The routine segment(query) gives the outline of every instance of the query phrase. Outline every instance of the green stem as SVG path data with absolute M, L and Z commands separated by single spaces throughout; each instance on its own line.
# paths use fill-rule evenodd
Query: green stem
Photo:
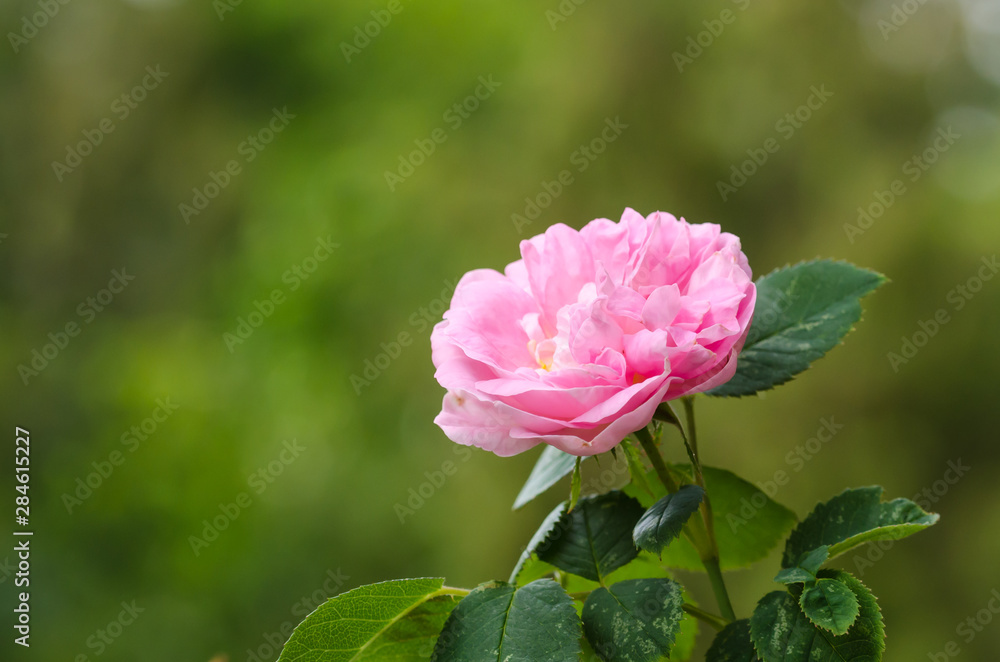
M 711 558 L 702 558 L 702 562 L 706 570 L 718 605 L 723 618 L 727 619 L 727 623 L 736 620 L 736 616 L 729 597 L 719 563 L 718 556 Z
M 675 424 L 681 435 L 685 450 L 692 464 L 692 472 L 694 476 L 695 483 L 704 488 L 704 483 L 697 451 L 697 442 L 696 431 L 693 425 L 693 409 L 687 409 L 688 401 L 686 398 L 685 403 L 687 418 L 689 425 L 690 432 L 686 431 L 684 426 L 679 422 Z M 675 417 L 672 406 L 668 405 L 668 406 Z
M 670 470 L 666 465 L 650 433 L 647 428 L 642 428 L 634 433 L 639 440 L 650 460 L 661 482 L 670 494 L 678 491 L 679 485 Z M 700 520 L 695 519 L 689 521 L 684 528 L 685 533 L 701 557 L 711 553 L 711 548 L 708 538 L 708 534 Z
M 709 577 L 721 614 L 727 623 L 735 620 L 735 614 L 721 572 L 718 549 L 714 534 L 712 515 L 707 489 L 700 510 L 703 518 L 691 518 L 684 527 L 685 533 L 696 549 Z M 642 428 L 634 433 L 647 454 L 654 469 L 669 493 L 675 492 L 680 488 L 665 463 L 648 429 Z M 695 450 L 683 428 L 679 427 L 692 464 L 692 469 L 697 483 L 705 489 L 700 463 Z M 692 436 L 696 434 L 693 415 L 693 405 L 686 403 L 688 418 L 688 428 Z
M 705 482 L 698 452 L 697 437 L 694 410 L 694 401 L 693 397 L 682 398 L 685 409 L 685 417 L 687 421 L 687 434 L 679 425 L 684 443 L 692 463 L 692 470 L 696 484 L 706 491 L 700 511 L 705 524 L 713 554 L 718 559 L 718 549 L 714 529 L 714 520 L 710 500 Z
M 688 422 L 689 432 L 689 439 L 693 452 L 697 457 L 697 451 L 698 447 L 697 440 L 697 435 L 694 416 L 694 400 L 693 396 L 681 398 L 685 408 L 685 414 Z
M 677 491 L 679 487 L 663 460 L 661 455 L 652 437 L 647 428 L 644 427 L 634 433 L 639 440 L 642 446 L 650 460 L 655 471 L 669 493 L 673 493 Z
M 701 558 L 708 574 L 720 611 L 724 617 L 735 621 L 735 614 L 725 584 L 719 564 L 719 551 L 714 529 L 714 518 L 710 499 L 705 482 L 698 452 L 698 443 L 694 407 L 694 397 L 681 398 L 685 409 L 685 415 L 687 422 L 687 435 L 682 434 L 692 462 L 692 468 L 696 483 L 706 491 L 701 509 L 702 518 L 706 529 L 711 553 Z
M 719 632 L 729 624 L 726 620 L 703 610 L 691 604 L 685 603 L 682 607 L 684 611 L 696 618 L 705 622 Z

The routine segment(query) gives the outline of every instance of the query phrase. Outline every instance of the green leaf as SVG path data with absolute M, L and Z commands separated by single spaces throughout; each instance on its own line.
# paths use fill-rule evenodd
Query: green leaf
M 279 658 L 279 662 L 349 662 L 391 659 L 400 662 L 416 662 L 427 659 L 448 616 L 458 603 L 457 590 L 444 587 L 442 578 L 396 580 L 360 587 L 332 598 L 319 607 L 295 628 Z
M 531 551 L 540 544 L 564 511 L 567 505 L 564 501 L 551 513 L 535 535 L 522 555 L 521 560 L 511 577 L 510 582 L 519 585 L 525 585 L 559 570 L 554 566 L 541 560 Z M 604 577 L 606 584 L 631 579 L 656 577 L 671 578 L 669 573 L 651 554 L 641 551 L 637 557 Z M 569 593 L 589 592 L 600 586 L 599 582 L 583 578 L 577 575 L 567 574 L 562 578 L 562 584 Z M 693 603 L 689 595 L 686 600 Z
M 847 490 L 829 501 L 818 505 L 809 516 L 798 525 L 787 540 L 782 563 L 783 567 L 788 567 L 803 555 L 823 545 L 829 545 L 829 559 L 834 558 L 866 542 L 881 540 L 895 540 L 907 537 L 931 526 L 938 521 L 940 515 L 927 513 L 915 503 L 907 499 L 897 499 L 887 502 L 881 502 L 883 488 L 876 486 Z
M 693 513 L 697 512 L 704 496 L 704 489 L 697 485 L 688 484 L 680 487 L 676 493 L 665 496 L 648 509 L 636 525 L 633 532 L 634 543 L 641 549 L 659 554 L 672 540 L 680 535 L 684 525 Z
M 829 548 L 824 545 L 804 555 L 799 561 L 795 567 L 786 568 L 779 572 L 774 581 L 785 584 L 814 582 L 816 579 L 815 574 L 818 570 L 828 558 L 829 554 Z
M 544 660 L 554 662 L 579 662 L 581 625 L 572 600 L 560 586 L 551 580 L 539 580 L 521 588 L 502 582 L 492 582 L 481 585 L 462 600 L 448 618 L 434 651 L 432 662 L 511 662 L 521 660 Z
M 636 558 L 605 576 L 604 581 L 609 584 L 630 579 L 648 578 L 652 577 L 671 578 L 669 571 L 660 564 L 654 556 L 646 552 L 640 552 Z M 517 578 L 518 585 L 524 585 L 541 578 L 559 571 L 559 569 L 532 556 L 531 560 L 525 564 Z M 560 582 L 567 592 L 573 594 L 589 592 L 599 587 L 600 583 L 577 575 L 565 574 L 560 577 Z M 688 596 L 687 601 L 694 603 Z
M 561 451 L 552 446 L 546 445 L 515 501 L 513 508 L 515 510 L 519 509 L 550 488 L 562 478 L 572 472 L 577 461 L 577 457 Z
M 750 620 L 744 619 L 731 623 L 718 633 L 706 655 L 706 662 L 760 662 L 753 645 L 750 634 Z
M 609 585 L 632 579 L 671 578 L 670 573 L 659 563 L 655 557 L 647 552 L 641 552 L 637 558 L 607 576 L 604 581 Z M 673 650 L 670 654 L 670 659 L 676 661 L 688 660 L 693 653 L 699 628 L 699 621 L 685 612 L 679 632 L 676 637 Z M 599 583 L 573 575 L 566 575 L 563 584 L 568 593 L 573 594 L 594 591 L 600 587 Z M 684 602 L 698 606 L 693 597 L 685 589 L 682 594 Z M 596 660 L 594 656 L 588 657 L 584 656 L 585 662 Z
M 779 591 L 768 594 L 759 603 L 751 618 L 751 637 L 758 655 L 765 662 L 811 662 L 815 660 L 843 662 L 880 662 L 885 648 L 882 618 L 875 598 L 861 582 L 847 573 L 832 571 L 821 571 L 820 576 L 844 583 L 854 594 L 859 602 L 859 615 L 845 635 L 835 635 L 814 625 L 804 613 L 795 597 L 787 592 Z
M 704 477 L 712 505 L 714 526 L 721 556 L 720 563 L 723 570 L 743 568 L 765 557 L 792 529 L 798 519 L 793 512 L 769 498 L 756 486 L 723 469 L 703 467 Z M 662 562 L 668 567 L 694 571 L 704 571 L 698 554 L 686 537 L 681 537 L 662 551 Z M 632 483 L 623 490 L 648 508 L 658 499 L 666 495 L 665 488 L 650 475 L 650 486 L 654 491 L 654 497 L 649 496 Z M 690 465 L 672 465 L 674 470 L 691 479 Z
M 632 530 L 643 513 L 643 508 L 637 501 L 619 491 L 612 491 L 605 494 L 583 497 L 572 511 L 562 513 L 555 525 L 550 528 L 541 543 L 534 545 L 530 550 L 536 553 L 539 559 L 563 570 L 596 581 L 601 581 L 603 577 L 634 559 L 639 554 L 632 540 Z
M 799 603 L 803 613 L 816 625 L 829 631 L 838 636 L 846 633 L 859 614 L 859 605 L 857 597 L 849 587 L 834 579 L 823 578 L 816 581 L 814 585 L 807 585 L 800 598 Z
M 815 260 L 776 270 L 756 281 L 757 296 L 753 318 L 746 342 L 738 357 L 736 373 L 731 380 L 706 393 L 717 396 L 739 396 L 750 395 L 789 381 L 838 344 L 862 316 L 860 299 L 884 283 L 887 279 L 879 273 L 859 268 L 848 263 L 829 260 Z
M 604 662 L 650 662 L 669 655 L 681 624 L 683 599 L 680 585 L 670 579 L 637 579 L 619 582 L 607 588 L 595 589 L 586 600 L 583 611 L 584 633 L 592 646 Z

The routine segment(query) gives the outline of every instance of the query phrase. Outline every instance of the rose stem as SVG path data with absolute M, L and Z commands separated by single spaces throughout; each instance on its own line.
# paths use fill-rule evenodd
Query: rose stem
M 634 433 L 639 440 L 651 462 L 657 474 L 669 493 L 673 493 L 678 491 L 679 487 L 667 468 L 653 439 L 647 428 L 643 427 Z
M 719 564 L 719 556 L 712 526 L 710 507 L 707 507 L 708 495 L 706 491 L 702 509 L 703 520 L 689 520 L 685 528 L 688 537 L 697 550 L 707 573 L 722 616 L 730 622 L 736 619 L 721 572 Z M 675 493 L 679 487 L 667 467 L 647 428 L 642 428 L 634 433 L 641 443 L 657 474 L 669 493 Z M 691 457 L 696 478 L 700 478 L 701 469 L 695 454 L 689 445 L 682 427 L 681 432 Z M 709 519 L 705 520 L 705 510 L 708 510 Z M 704 490 L 703 479 L 698 482 Z
M 735 619 L 735 615 L 724 581 L 719 564 L 719 555 L 717 542 L 714 529 L 714 521 L 710 499 L 705 482 L 698 452 L 697 432 L 695 423 L 694 400 L 693 396 L 681 398 L 685 409 L 688 430 L 686 436 L 682 427 L 681 433 L 688 448 L 696 483 L 706 491 L 701 509 L 700 508 L 707 532 L 712 554 L 702 560 L 708 574 L 722 615 L 731 621 Z

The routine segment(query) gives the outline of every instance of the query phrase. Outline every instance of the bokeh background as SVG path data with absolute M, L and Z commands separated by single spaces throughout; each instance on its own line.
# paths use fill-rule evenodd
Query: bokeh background
M 0 7 L 0 270 L 0 357 L 6 449 L 1 455 L 4 512 L 13 509 L 13 427 L 28 427 L 32 436 L 32 649 L 12 646 L 13 576 L 2 562 L 3 659 L 190 661 L 276 659 L 269 648 L 320 599 L 361 584 L 407 576 L 445 576 L 453 586 L 505 577 L 541 518 L 566 494 L 564 484 L 516 514 L 509 508 L 538 451 L 507 460 L 453 446 L 432 423 L 444 393 L 433 379 L 428 338 L 458 276 L 472 268 L 502 266 L 518 257 L 518 242 L 559 221 L 578 227 L 595 217 L 618 218 L 626 206 L 718 223 L 741 237 L 755 274 L 817 255 L 845 259 L 886 273 L 893 281 L 865 300 L 865 320 L 845 343 L 801 378 L 760 398 L 700 402 L 700 432 L 706 461 L 763 482 L 785 469 L 792 478 L 775 497 L 801 515 L 847 486 L 882 483 L 891 497 L 931 490 L 943 521 L 858 572 L 880 599 L 889 634 L 887 660 L 922 660 L 954 641 L 963 660 L 996 660 L 1000 628 L 987 606 L 1000 585 L 997 394 L 1000 279 L 975 280 L 1000 243 L 1000 4 L 986 0 L 651 3 L 569 2 L 457 2 L 73 0 L 64 4 L 5 0 Z M 748 614 L 777 569 L 778 550 L 769 559 L 729 578 L 739 613 Z M 832 416 L 844 428 L 797 472 L 786 457 Z M 252 502 L 207 546 L 193 550 L 191 539 L 243 492 Z M 941 308 L 950 318 L 905 364 L 888 360 Z M 781 147 L 725 197 L 718 186 L 771 138 Z M 81 329 L 34 375 L 22 371 L 72 321 Z M 281 302 L 239 343 L 228 337 L 277 289 Z M 112 628 L 124 601 L 145 609 L 133 624 Z M 565 170 L 573 180 L 550 200 L 540 193 Z M 108 302 L 113 269 L 135 278 Z M 942 483 L 951 460 L 970 467 L 955 484 Z M 858 211 L 879 201 L 888 208 L 861 227 Z M 982 624 L 968 642 L 955 629 L 976 614 Z M 76 149 L 106 119 L 100 145 Z M 929 148 L 926 170 L 906 163 Z M 814 88 L 830 93 L 803 110 Z M 897 178 L 906 191 L 886 202 Z M 293 439 L 303 450 L 281 454 Z M 100 645 L 99 630 L 118 634 Z

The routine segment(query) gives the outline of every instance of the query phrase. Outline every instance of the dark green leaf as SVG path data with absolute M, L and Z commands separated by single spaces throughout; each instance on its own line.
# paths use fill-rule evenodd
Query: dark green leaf
M 725 396 L 743 396 L 770 389 L 791 379 L 838 344 L 862 316 L 861 299 L 886 281 L 883 275 L 842 262 L 817 260 L 775 270 L 757 281 L 757 296 L 753 318 L 746 342 L 738 357 L 736 373 L 731 380 L 709 391 L 708 395 Z
M 513 506 L 514 511 L 519 509 L 547 490 L 562 478 L 572 472 L 577 461 L 577 457 L 563 452 L 547 444 L 517 497 Z
M 581 654 L 580 642 L 581 632 L 580 620 L 573 606 L 572 600 L 560 586 L 551 580 L 540 580 L 520 588 L 503 582 L 491 582 L 478 587 L 462 600 L 449 617 L 439 638 L 432 658 L 433 662 L 504 662 L 525 661 L 578 662 Z
M 823 545 L 829 546 L 829 558 L 833 558 L 869 541 L 901 539 L 927 528 L 938 522 L 938 514 L 929 514 L 907 498 L 881 503 L 882 487 L 874 486 L 847 490 L 829 501 L 818 505 L 811 514 L 796 527 L 787 541 L 782 562 L 783 567 L 789 567 L 803 555 Z
M 626 565 L 616 570 L 605 578 L 605 583 L 609 585 L 632 579 L 671 578 L 669 573 L 655 557 L 647 552 L 640 552 L 638 557 Z M 672 661 L 687 661 L 693 653 L 698 631 L 698 620 L 685 612 L 681 624 L 680 630 L 676 637 L 673 651 L 669 654 Z M 595 591 L 600 587 L 599 583 L 573 575 L 566 575 L 563 584 L 567 592 L 571 594 Z M 682 595 L 685 603 L 698 605 L 690 594 L 685 589 Z M 584 657 L 584 662 L 589 662 L 596 659 L 595 657 Z
M 416 662 L 427 659 L 449 614 L 458 602 L 458 597 L 443 587 L 443 578 L 397 580 L 361 587 L 332 598 L 315 610 L 293 632 L 279 658 L 279 662 L 353 662 L 391 659 L 400 662 Z
M 714 526 L 721 556 L 721 566 L 723 570 L 742 568 L 765 557 L 788 533 L 797 521 L 793 512 L 769 498 L 756 486 L 723 469 L 703 467 L 704 477 L 712 505 Z M 694 571 L 704 571 L 699 556 L 686 537 L 681 537 L 663 550 L 662 559 L 665 566 Z M 653 497 L 631 484 L 625 488 L 625 492 L 635 497 L 647 508 L 667 494 L 664 487 L 656 480 L 654 474 L 649 474 L 649 485 L 654 491 Z M 672 465 L 674 469 L 691 480 L 690 465 Z
M 681 486 L 677 492 L 663 497 L 648 509 L 636 525 L 633 532 L 633 538 L 637 546 L 644 550 L 659 554 L 672 540 L 680 535 L 684 525 L 693 513 L 697 512 L 704 496 L 704 491 L 700 486 L 690 484 Z
M 564 501 L 551 513 L 530 542 L 511 578 L 511 582 L 522 586 L 559 570 L 555 566 L 540 560 L 531 551 L 542 542 L 564 511 L 567 505 Z M 657 577 L 670 578 L 670 574 L 655 557 L 646 552 L 640 552 L 636 558 L 604 577 L 606 583 L 613 583 L 629 579 Z M 566 575 L 561 582 L 569 593 L 588 592 L 600 586 L 598 582 L 583 578 L 577 575 Z M 689 595 L 685 601 L 693 602 Z M 696 626 L 696 620 L 692 625 Z
M 753 645 L 750 634 L 750 620 L 744 619 L 731 623 L 718 633 L 706 655 L 706 662 L 760 662 Z
M 779 591 L 768 594 L 759 602 L 751 620 L 751 637 L 758 654 L 764 662 L 813 662 L 817 660 L 843 662 L 880 662 L 884 649 L 884 631 L 881 615 L 875 598 L 861 582 L 846 573 L 823 570 L 819 576 L 842 582 L 853 592 L 859 602 L 859 614 L 846 634 L 835 635 L 814 625 L 804 613 L 795 597 L 787 592 Z
M 638 552 L 632 541 L 632 530 L 644 511 L 640 503 L 619 491 L 612 491 L 601 495 L 582 497 L 572 512 L 564 512 L 542 541 L 531 549 L 540 559 L 565 571 L 596 581 L 635 558 Z
M 619 582 L 607 588 L 602 587 L 593 591 L 587 599 L 583 611 L 584 635 L 604 662 L 648 662 L 669 655 L 681 624 L 683 599 L 680 585 L 670 579 L 637 579 Z
M 837 635 L 845 634 L 858 616 L 859 608 L 858 599 L 849 587 L 834 579 L 823 578 L 817 580 L 815 584 L 806 586 L 800 598 L 799 604 L 803 612 L 814 624 Z

